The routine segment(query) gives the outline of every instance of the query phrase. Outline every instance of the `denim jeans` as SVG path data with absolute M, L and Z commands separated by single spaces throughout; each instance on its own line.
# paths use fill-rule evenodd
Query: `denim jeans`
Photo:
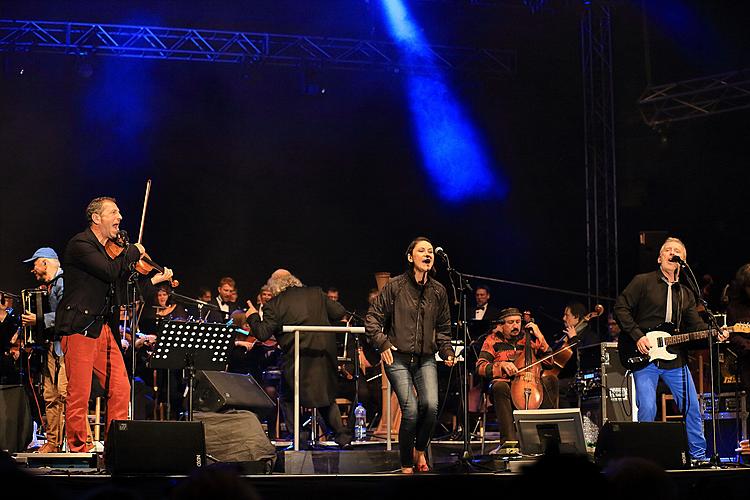
M 438 404 L 438 384 L 436 362 L 433 354 L 415 355 L 393 351 L 393 363 L 385 366 L 385 372 L 398 398 L 402 414 L 399 431 L 399 441 L 400 459 L 402 467 L 413 467 L 413 448 L 425 452 L 437 420 Z
M 693 380 L 687 367 L 668 369 L 662 369 L 652 363 L 644 368 L 634 372 L 639 421 L 654 421 L 656 414 L 656 390 L 659 378 L 663 380 L 669 388 L 680 410 L 685 416 L 687 435 L 690 455 L 693 459 L 700 460 L 706 458 L 706 442 L 703 430 L 703 421 Z M 683 405 L 686 398 L 684 396 L 685 388 L 687 388 L 687 406 L 685 410 Z

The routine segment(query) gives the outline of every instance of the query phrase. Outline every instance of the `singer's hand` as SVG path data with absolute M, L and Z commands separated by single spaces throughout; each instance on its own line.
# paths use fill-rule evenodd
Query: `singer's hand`
M 455 365 L 456 364 L 456 360 L 454 356 L 448 356 L 448 358 L 444 361 L 446 366 L 451 367 Z
M 643 354 L 648 354 L 651 347 L 650 343 L 647 337 L 645 336 L 639 339 L 636 344 L 638 351 Z
M 728 340 L 730 332 L 728 326 L 725 326 L 721 328 L 721 330 L 718 335 L 718 341 L 721 342 Z
M 393 362 L 393 356 L 390 348 L 389 348 L 381 352 L 381 360 L 387 365 L 391 365 Z

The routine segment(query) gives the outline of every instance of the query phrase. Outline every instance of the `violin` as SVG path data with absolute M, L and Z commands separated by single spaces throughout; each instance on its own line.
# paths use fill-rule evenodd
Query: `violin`
M 511 394 L 511 398 L 515 408 L 524 410 L 539 409 L 543 401 L 543 388 L 541 380 L 542 365 L 537 361 L 532 345 L 531 328 L 525 326 L 524 330 L 525 340 L 523 355 L 516 356 L 513 362 L 518 370 L 518 372 L 512 380 L 510 386 Z
M 562 341 L 557 344 L 555 349 L 555 353 L 552 357 L 554 365 L 548 372 L 553 375 L 558 376 L 562 370 L 567 364 L 573 356 L 573 351 L 572 347 L 578 343 L 578 339 L 572 341 L 565 333 Z M 600 304 L 596 304 L 593 310 L 584 316 L 576 329 L 581 330 L 587 326 L 589 321 L 601 315 L 604 311 L 604 307 Z
M 105 249 L 109 257 L 113 259 L 117 258 L 129 245 L 129 240 L 128 233 L 124 230 L 119 230 L 114 239 L 108 239 L 105 245 Z M 144 253 L 134 267 L 138 273 L 145 276 L 155 270 L 161 273 L 165 272 L 164 268 L 152 260 L 148 253 Z M 179 286 L 179 280 L 173 279 L 169 281 L 173 288 Z

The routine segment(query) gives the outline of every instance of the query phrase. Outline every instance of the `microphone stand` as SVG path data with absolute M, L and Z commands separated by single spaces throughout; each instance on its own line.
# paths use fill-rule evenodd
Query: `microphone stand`
M 709 334 L 708 337 L 709 346 L 708 350 L 709 354 L 710 390 L 711 404 L 712 438 L 713 453 L 709 460 L 710 464 L 715 467 L 719 467 L 721 463 L 720 457 L 717 448 L 717 409 L 715 389 L 715 380 L 714 347 L 716 344 L 713 339 L 713 335 Z M 691 268 L 684 260 L 680 259 L 678 263 L 682 269 L 688 270 L 686 276 L 689 285 L 696 297 L 698 303 L 702 304 L 709 318 L 709 329 L 715 328 L 718 332 L 721 330 L 712 311 L 710 309 L 707 302 L 703 296 L 698 282 Z M 684 405 L 687 405 L 687 394 L 686 392 Z
M 459 305 L 457 323 L 460 327 L 464 346 L 461 354 L 463 358 L 461 370 L 459 372 L 461 380 L 459 384 L 461 391 L 463 433 L 463 448 L 459 461 L 465 468 L 470 469 L 476 468 L 472 462 L 473 456 L 470 444 L 470 426 L 468 412 L 468 396 L 469 392 L 468 383 L 468 342 L 469 336 L 467 316 L 467 292 L 470 288 L 465 274 L 461 273 L 452 267 L 448 255 L 444 252 L 439 253 L 445 263 L 454 295 L 454 305 Z M 456 353 L 456 363 L 460 355 Z

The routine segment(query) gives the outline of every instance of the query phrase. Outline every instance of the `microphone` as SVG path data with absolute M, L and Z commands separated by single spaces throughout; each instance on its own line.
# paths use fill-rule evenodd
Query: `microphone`
M 447 254 L 442 247 L 439 246 L 435 248 L 435 254 L 442 258 L 445 262 L 448 262 L 448 256 Z
M 686 263 L 680 256 L 676 255 L 672 255 L 674 256 L 670 257 L 669 261 L 672 262 L 678 263 L 681 266 L 686 266 Z

